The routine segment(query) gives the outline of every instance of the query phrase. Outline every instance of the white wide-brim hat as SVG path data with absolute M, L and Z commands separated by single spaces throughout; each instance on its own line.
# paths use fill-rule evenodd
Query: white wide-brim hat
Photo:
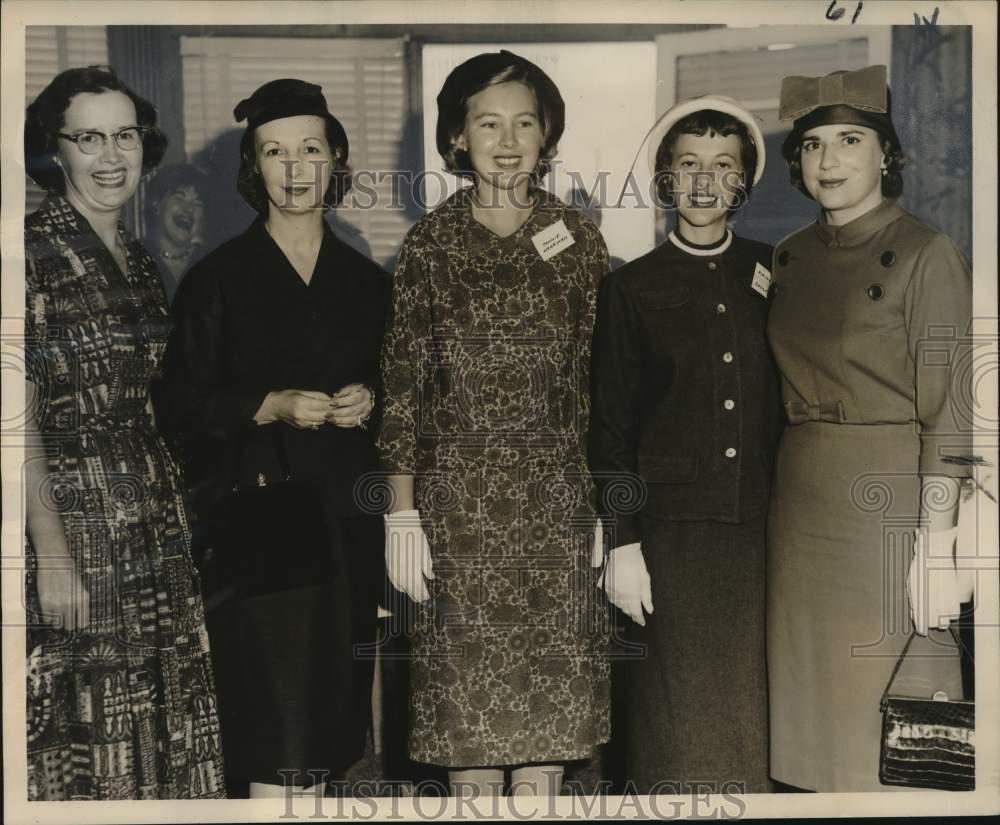
M 755 145 L 757 153 L 756 167 L 752 184 L 757 184 L 762 176 L 765 168 L 765 151 L 764 138 L 756 117 L 747 109 L 732 98 L 720 95 L 710 94 L 680 101 L 665 112 L 654 125 L 650 131 L 647 140 L 647 152 L 650 174 L 656 176 L 656 155 L 662 139 L 673 125 L 686 116 L 701 110 L 715 110 L 732 116 L 745 125 Z

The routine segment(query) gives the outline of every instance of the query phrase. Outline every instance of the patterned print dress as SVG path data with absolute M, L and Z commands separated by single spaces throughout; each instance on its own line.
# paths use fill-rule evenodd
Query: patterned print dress
M 608 267 L 607 250 L 597 227 L 550 195 L 536 191 L 534 212 L 515 234 L 501 238 L 472 218 L 469 189 L 460 191 L 414 226 L 403 243 L 394 281 L 393 312 L 384 353 L 385 411 L 380 441 L 386 469 L 415 476 L 415 496 L 434 558 L 433 599 L 415 610 L 411 680 L 410 756 L 417 761 L 456 768 L 546 762 L 587 757 L 609 735 L 609 679 L 606 606 L 590 561 L 594 517 L 593 487 L 584 455 L 589 409 L 589 360 L 597 288 Z M 573 243 L 544 260 L 532 239 L 561 220 Z
M 28 798 L 40 800 L 97 799 L 211 798 L 225 795 L 214 688 L 197 574 L 189 554 L 190 532 L 183 507 L 179 474 L 147 411 L 150 381 L 158 367 L 169 326 L 165 297 L 155 265 L 140 243 L 120 228 L 129 256 L 125 274 L 85 220 L 64 198 L 51 196 L 26 222 L 26 374 L 41 394 L 39 425 L 46 446 L 51 491 L 45 504 L 56 509 L 63 521 L 69 549 L 91 596 L 90 624 L 74 634 L 41 624 L 34 575 L 36 553 L 29 540 L 27 593 L 29 614 L 27 684 Z

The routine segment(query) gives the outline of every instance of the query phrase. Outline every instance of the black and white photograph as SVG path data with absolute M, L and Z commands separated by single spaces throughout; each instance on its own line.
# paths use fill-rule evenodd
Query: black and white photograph
M 997 6 L 983 0 L 747 0 L 260 2 L 5 0 L 2 6 L 2 580 L 4 821 L 14 823 L 266 822 L 372 819 L 756 818 L 1000 814 L 1000 599 L 998 595 Z

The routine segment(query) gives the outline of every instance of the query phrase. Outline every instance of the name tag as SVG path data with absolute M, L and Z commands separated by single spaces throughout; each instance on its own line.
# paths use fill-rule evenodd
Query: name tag
M 542 259 L 546 261 L 576 242 L 561 219 L 534 235 L 531 239 Z
M 771 274 L 768 269 L 758 262 L 756 264 L 751 285 L 753 289 L 767 299 L 771 280 Z

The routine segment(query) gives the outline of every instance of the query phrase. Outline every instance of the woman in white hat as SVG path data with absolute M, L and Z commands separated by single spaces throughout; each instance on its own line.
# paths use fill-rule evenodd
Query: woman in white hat
M 677 225 L 663 245 L 605 277 L 600 293 L 593 348 L 590 464 L 598 484 L 600 507 L 611 549 L 602 583 L 610 600 L 629 616 L 627 649 L 636 655 L 619 669 L 625 711 L 613 734 L 623 745 L 626 776 L 641 793 L 689 793 L 712 785 L 715 792 L 760 792 L 768 790 L 765 642 L 765 524 L 773 449 L 780 424 L 777 383 L 765 336 L 772 249 L 767 244 L 736 237 L 728 225 L 730 214 L 743 205 L 764 169 L 763 135 L 750 112 L 729 98 L 711 95 L 679 103 L 662 116 L 649 137 L 649 159 L 661 200 L 677 209 Z

